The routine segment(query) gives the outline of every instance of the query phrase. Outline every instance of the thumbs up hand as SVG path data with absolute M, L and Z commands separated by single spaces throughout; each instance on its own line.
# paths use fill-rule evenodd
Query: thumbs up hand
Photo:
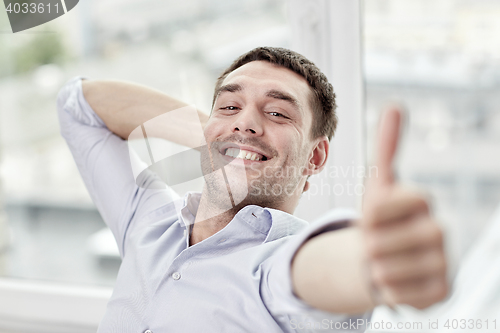
M 428 203 L 422 194 L 404 188 L 396 182 L 392 166 L 398 143 L 402 115 L 400 110 L 393 108 L 384 114 L 380 126 L 376 154 L 378 177 L 369 181 L 364 201 L 363 217 L 359 223 L 364 236 L 366 255 L 369 266 L 369 273 L 373 289 L 373 296 L 376 302 L 392 306 L 396 304 L 407 304 L 420 309 L 427 307 L 443 299 L 447 294 L 446 266 L 442 233 L 438 225 L 430 215 Z

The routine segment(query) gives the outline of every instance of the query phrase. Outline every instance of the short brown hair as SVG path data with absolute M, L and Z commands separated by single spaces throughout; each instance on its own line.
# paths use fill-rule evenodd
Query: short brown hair
M 289 69 L 305 78 L 311 88 L 312 94 L 311 106 L 313 111 L 313 122 L 311 130 L 311 138 L 314 139 L 324 135 L 330 140 L 334 134 L 338 121 L 336 113 L 335 93 L 332 86 L 326 77 L 319 69 L 316 65 L 302 55 L 287 49 L 275 47 L 258 47 L 244 54 L 237 59 L 221 74 L 216 83 L 212 107 L 215 103 L 217 97 L 217 93 L 227 75 L 238 68 L 250 62 L 263 60 Z

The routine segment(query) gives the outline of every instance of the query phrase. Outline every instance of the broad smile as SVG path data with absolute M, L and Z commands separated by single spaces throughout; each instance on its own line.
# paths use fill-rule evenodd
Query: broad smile
M 227 159 L 233 160 L 236 159 L 240 159 L 244 160 L 245 164 L 258 162 L 262 163 L 271 159 L 268 154 L 254 147 L 239 145 L 232 143 L 227 143 L 220 146 L 219 153 Z

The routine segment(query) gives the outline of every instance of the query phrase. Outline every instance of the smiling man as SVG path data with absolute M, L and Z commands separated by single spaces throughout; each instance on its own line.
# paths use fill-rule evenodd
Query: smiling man
M 308 178 L 323 170 L 337 122 L 333 88 L 314 64 L 295 52 L 279 48 L 257 48 L 240 57 L 221 75 L 216 84 L 212 111 L 209 118 L 199 113 L 208 150 L 202 150 L 201 161 L 205 182 L 202 193 L 190 193 L 179 199 L 168 189 L 153 185 L 162 182 L 151 172 L 137 186 L 134 178 L 126 140 L 133 131 L 149 120 L 170 111 L 182 108 L 185 104 L 157 91 L 127 83 L 73 79 L 59 92 L 58 105 L 61 128 L 92 198 L 116 238 L 123 261 L 106 314 L 98 332 L 294 332 L 304 328 L 348 327 L 363 331 L 364 325 L 346 321 L 369 311 L 379 303 L 393 305 L 405 303 L 422 309 L 444 298 L 447 290 L 441 231 L 431 217 L 425 200 L 419 194 L 404 189 L 394 182 L 391 165 L 397 146 L 400 118 L 398 110 L 390 111 L 381 124 L 378 157 L 379 178 L 375 179 L 365 200 L 363 217 L 346 210 L 333 211 L 329 221 L 311 226 L 292 215 L 302 193 L 308 189 Z M 190 130 L 197 124 L 181 114 L 156 133 L 159 137 L 194 148 L 199 141 Z M 314 322 L 313 318 L 326 315 L 318 310 L 331 312 L 325 321 Z

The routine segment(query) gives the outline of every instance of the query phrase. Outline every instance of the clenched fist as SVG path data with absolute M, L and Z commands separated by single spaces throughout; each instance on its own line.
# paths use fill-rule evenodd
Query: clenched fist
M 359 222 L 365 244 L 365 255 L 368 261 L 370 279 L 372 284 L 374 297 L 377 302 L 391 306 L 397 304 L 407 304 L 420 309 L 427 307 L 443 299 L 447 294 L 446 264 L 443 246 L 443 235 L 438 225 L 430 214 L 427 200 L 421 193 L 407 189 L 396 182 L 392 166 L 398 143 L 401 119 L 401 112 L 395 108 L 385 113 L 380 125 L 376 154 L 378 177 L 369 180 L 363 206 L 363 217 Z

